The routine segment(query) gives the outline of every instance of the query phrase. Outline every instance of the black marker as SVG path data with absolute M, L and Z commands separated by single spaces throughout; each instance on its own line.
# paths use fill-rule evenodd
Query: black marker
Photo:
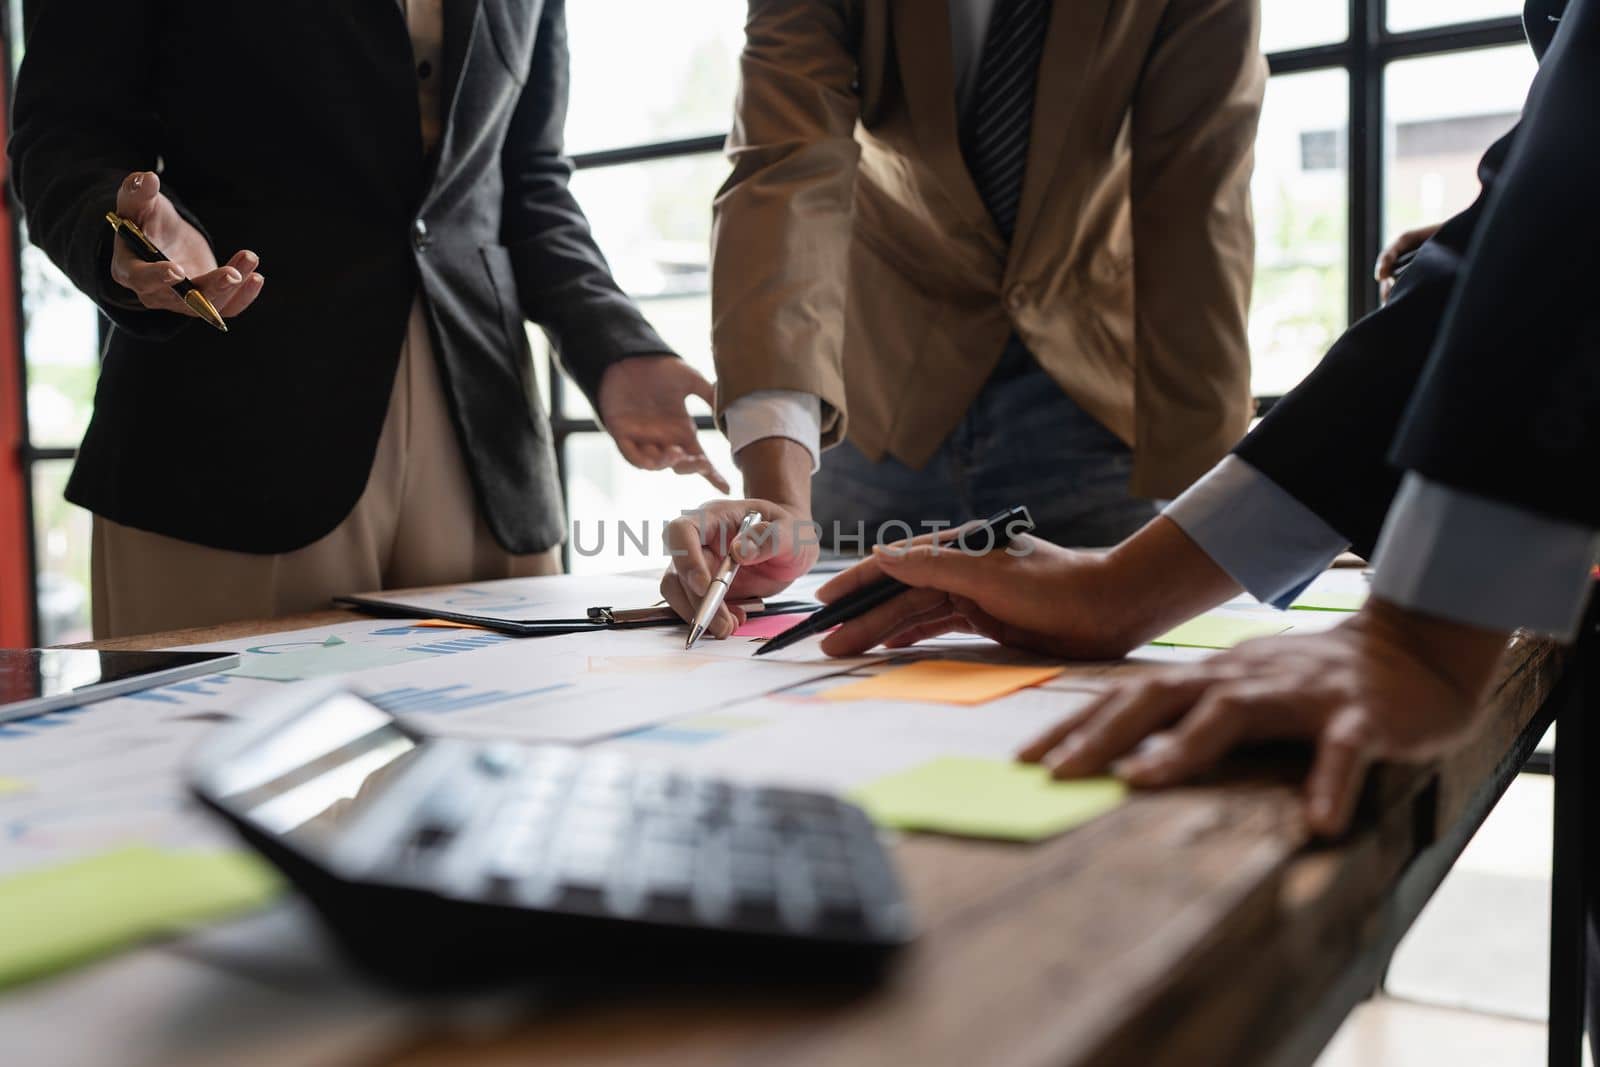
M 912 588 L 897 580 L 886 576 L 827 606 L 761 645 L 753 654 L 758 656 L 787 647 L 813 635 L 860 616 Z M 962 551 L 970 539 L 981 536 L 985 551 L 1007 548 L 1016 535 L 1034 530 L 1034 523 L 1026 507 L 1017 506 L 998 513 L 981 524 L 967 530 L 954 542 L 941 542 L 964 547 L 952 547 L 952 551 Z

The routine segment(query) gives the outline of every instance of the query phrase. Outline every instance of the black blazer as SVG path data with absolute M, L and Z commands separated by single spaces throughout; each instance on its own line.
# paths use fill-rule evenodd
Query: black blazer
M 1235 451 L 1319 515 L 1365 555 L 1370 555 L 1404 469 L 1414 469 L 1436 482 L 1600 529 L 1600 286 L 1600 126 L 1594 106 L 1600 98 L 1600 0 L 1533 0 L 1524 17 L 1543 60 L 1519 125 L 1488 151 L 1479 168 L 1484 190 L 1473 206 L 1448 221 L 1401 277 L 1388 304 L 1347 330 L 1319 366 Z
M 533 553 L 560 542 L 564 525 L 547 419 L 536 397 L 523 316 L 541 324 L 590 400 L 611 362 L 667 348 L 618 289 L 571 194 L 561 140 L 568 86 L 564 0 L 445 0 L 446 126 L 435 158 L 424 158 L 414 63 L 407 27 L 396 0 L 38 0 L 30 10 L 26 54 L 17 83 L 11 157 L 31 236 L 112 321 L 93 413 L 67 493 L 69 499 L 117 522 L 220 548 L 273 554 L 305 546 L 333 529 L 351 511 L 368 478 L 413 297 L 422 294 L 450 407 L 487 524 L 506 550 Z M 241 247 L 258 251 L 267 286 L 227 336 L 175 315 L 126 308 L 127 293 L 108 278 L 112 231 L 102 219 L 127 173 L 159 168 L 164 189 L 224 259 Z

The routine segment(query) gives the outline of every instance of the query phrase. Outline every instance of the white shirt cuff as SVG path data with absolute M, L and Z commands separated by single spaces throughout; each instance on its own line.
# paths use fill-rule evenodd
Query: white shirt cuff
M 1524 629 L 1569 641 L 1575 636 L 1592 586 L 1591 572 L 1600 550 L 1600 531 L 1444 486 L 1408 472 L 1386 520 L 1374 557 L 1373 594 L 1399 606 L 1458 622 L 1494 630 Z
M 1348 547 L 1348 542 L 1290 493 L 1236 455 L 1228 455 L 1162 512 L 1174 522 L 1238 583 L 1259 600 L 1284 609 Z
M 733 402 L 724 412 L 728 437 L 732 451 L 735 455 L 746 446 L 761 439 L 779 437 L 795 441 L 811 453 L 813 474 L 820 468 L 821 440 L 821 402 L 819 397 L 796 390 L 770 389 L 754 391 Z

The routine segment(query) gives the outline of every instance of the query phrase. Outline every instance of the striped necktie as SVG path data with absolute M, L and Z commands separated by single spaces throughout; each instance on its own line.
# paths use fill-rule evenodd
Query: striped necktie
M 975 185 L 999 230 L 1009 244 L 1016 224 L 1029 146 L 1036 85 L 1050 11 L 1050 0 L 998 0 L 986 35 L 972 107 L 964 155 Z

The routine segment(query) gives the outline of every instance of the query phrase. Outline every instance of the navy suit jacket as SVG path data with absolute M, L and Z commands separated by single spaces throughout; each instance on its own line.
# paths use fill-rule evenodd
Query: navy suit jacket
M 1320 364 L 1236 449 L 1236 453 L 1300 500 L 1367 556 L 1372 551 L 1404 469 L 1413 469 L 1434 481 L 1562 519 L 1600 528 L 1600 494 L 1592 489 L 1600 464 L 1600 190 L 1600 0 L 1533 1 L 1525 13 L 1530 40 L 1543 59 L 1520 123 L 1488 151 L 1479 167 L 1484 191 L 1473 205 L 1447 222 L 1403 275 L 1386 306 L 1349 328 Z

